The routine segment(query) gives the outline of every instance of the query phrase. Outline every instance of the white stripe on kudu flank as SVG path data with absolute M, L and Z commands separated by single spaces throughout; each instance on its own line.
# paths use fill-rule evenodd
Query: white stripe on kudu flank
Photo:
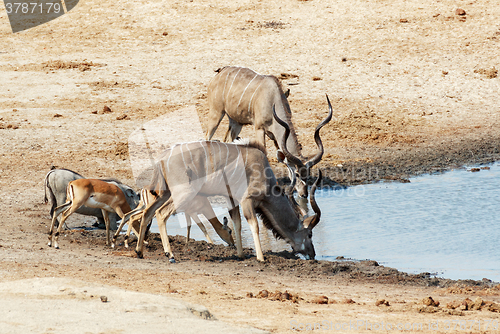
M 254 91 L 249 102 L 248 107 L 248 113 L 250 113 L 250 112 L 252 101 L 256 93 L 260 87 L 263 82 L 263 80 L 261 80 L 261 81 Z
M 251 84 L 258 75 L 259 74 L 255 74 L 255 75 L 249 82 L 245 88 L 242 93 L 239 101 L 236 107 L 237 112 L 238 110 L 238 108 L 240 104 L 242 99 L 245 94 L 246 91 Z
M 174 145 L 174 147 L 170 149 L 170 153 L 168 158 L 166 162 L 167 171 L 169 172 L 170 171 L 169 168 L 169 162 L 171 157 L 173 153 L 173 149 L 176 147 Z
M 229 86 L 228 94 L 228 98 L 229 96 L 229 95 L 232 89 L 232 87 L 238 75 L 242 68 L 239 68 L 233 79 L 230 88 Z
M 227 80 L 229 76 L 231 73 L 231 71 L 229 69 L 225 72 L 227 72 L 226 78 L 224 82 L 224 85 L 222 93 L 222 100 L 224 106 L 225 103 L 225 89 L 227 84 Z

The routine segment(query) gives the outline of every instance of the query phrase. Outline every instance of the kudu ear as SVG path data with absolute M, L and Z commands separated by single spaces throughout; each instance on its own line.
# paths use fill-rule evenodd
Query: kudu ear
M 310 216 L 305 219 L 304 218 L 303 224 L 304 228 L 307 228 L 311 230 L 318 224 L 320 220 L 317 214 L 313 214 L 315 215 Z
M 283 163 L 284 163 L 285 158 L 286 158 L 283 152 L 279 150 L 277 152 L 277 158 L 278 162 Z

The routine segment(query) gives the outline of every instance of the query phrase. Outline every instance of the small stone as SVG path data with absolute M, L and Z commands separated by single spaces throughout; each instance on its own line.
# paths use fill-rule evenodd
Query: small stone
M 390 306 L 389 302 L 384 299 L 380 299 L 376 301 L 375 305 L 378 306 L 384 305 L 386 306 Z
M 404 19 L 400 19 L 400 23 L 408 23 L 409 22 L 408 19 L 402 18 Z
M 269 294 L 270 293 L 266 290 L 263 290 L 259 292 L 257 296 L 257 297 L 262 298 L 268 298 Z
M 109 301 L 108 300 L 107 296 L 100 296 L 100 298 L 101 302 L 105 303 Z
M 318 304 L 328 304 L 328 297 L 324 296 L 320 296 L 315 298 L 311 301 L 311 303 Z
M 63 117 L 63 115 L 57 113 L 52 116 L 55 118 Z
M 467 15 L 466 14 L 466 13 L 464 9 L 458 8 L 455 10 L 455 14 L 461 16 Z
M 129 116 L 125 114 L 123 114 L 121 115 L 117 117 L 116 116 L 116 120 L 122 120 L 127 118 Z
M 111 113 L 112 111 L 108 106 L 104 106 L 103 109 L 103 113 Z

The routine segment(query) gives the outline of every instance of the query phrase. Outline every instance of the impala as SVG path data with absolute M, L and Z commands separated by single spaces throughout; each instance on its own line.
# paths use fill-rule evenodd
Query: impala
M 116 240 L 124 225 L 127 221 L 129 225 L 125 238 L 125 247 L 128 248 L 128 239 L 132 229 L 135 231 L 139 231 L 139 223 L 143 210 L 148 206 L 156 199 L 157 195 L 155 191 L 151 191 L 143 188 L 140 193 L 140 202 L 137 208 L 131 211 L 124 216 L 121 223 L 113 237 L 111 247 L 115 248 Z M 234 241 L 231 235 L 231 231 L 227 224 L 227 218 L 224 219 L 224 225 L 220 224 L 219 220 L 217 219 L 209 203 L 208 206 L 202 210 L 211 218 L 213 217 L 216 219 L 210 219 L 209 221 L 212 225 L 214 229 L 221 238 L 230 245 L 234 245 Z M 210 244 L 214 244 L 205 227 L 198 217 L 197 213 L 185 212 L 185 215 L 187 227 L 187 235 L 186 246 L 189 242 L 191 225 L 191 219 L 193 219 L 204 234 L 207 240 Z
M 59 248 L 58 241 L 62 226 L 68 217 L 84 205 L 91 208 L 100 208 L 106 224 L 107 246 L 110 242 L 110 229 L 109 212 L 116 212 L 122 219 L 131 209 L 122 190 L 114 184 L 96 179 L 78 179 L 70 182 L 67 187 L 67 202 L 57 207 L 54 212 L 49 233 L 49 241 L 48 246 L 51 247 L 52 245 L 54 226 L 58 216 L 62 213 L 62 217 L 56 233 L 55 232 L 54 246 L 57 250 Z

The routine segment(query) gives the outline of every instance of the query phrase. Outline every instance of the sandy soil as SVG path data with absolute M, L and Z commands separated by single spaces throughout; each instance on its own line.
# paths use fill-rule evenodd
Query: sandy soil
M 115 177 L 135 185 L 126 143 L 130 134 L 142 124 L 186 107 L 195 107 L 203 124 L 207 109 L 206 86 L 217 68 L 227 65 L 240 65 L 280 77 L 285 87 L 291 89 L 290 101 L 293 118 L 305 155 L 314 153 L 312 134 L 316 125 L 327 113 L 325 94 L 332 100 L 335 119 L 321 131 L 327 152 L 320 166 L 331 181 L 347 185 L 386 179 L 403 181 L 412 175 L 449 169 L 466 164 L 480 164 L 500 160 L 500 119 L 498 66 L 500 38 L 500 5 L 493 1 L 359 1 L 340 3 L 329 1 L 187 1 L 165 2 L 86 0 L 56 21 L 12 35 L 4 8 L 0 12 L 0 204 L 3 211 L 0 241 L 1 281 L 49 277 L 57 277 L 179 298 L 185 301 L 206 306 L 218 319 L 236 326 L 249 326 L 278 333 L 288 332 L 291 324 L 307 330 L 306 323 L 323 322 L 323 326 L 360 321 L 358 331 L 378 330 L 374 324 L 424 324 L 421 332 L 437 332 L 428 327 L 438 321 L 440 332 L 449 332 L 445 321 L 468 320 L 467 332 L 484 332 L 478 321 L 499 320 L 500 288 L 491 282 L 457 282 L 420 275 L 407 275 L 369 261 L 360 263 L 301 261 L 286 253 L 266 254 L 267 263 L 257 263 L 250 249 L 246 260 L 235 260 L 234 249 L 197 243 L 184 249 L 182 236 L 175 238 L 179 261 L 175 266 L 166 262 L 154 242 L 142 261 L 124 249 L 107 249 L 102 231 L 71 230 L 62 238 L 60 251 L 46 247 L 49 206 L 43 204 L 43 178 L 52 166 L 70 168 L 90 177 Z M 87 218 L 73 218 L 69 227 L 92 225 Z M 431 296 L 440 303 L 438 307 L 424 306 L 423 298 Z M 458 305 L 468 298 L 479 303 Z M 458 7 L 465 9 L 465 15 L 455 14 Z M 218 138 L 226 130 L 222 123 Z M 455 309 L 446 307 L 455 300 Z M 252 135 L 247 128 L 242 135 Z

